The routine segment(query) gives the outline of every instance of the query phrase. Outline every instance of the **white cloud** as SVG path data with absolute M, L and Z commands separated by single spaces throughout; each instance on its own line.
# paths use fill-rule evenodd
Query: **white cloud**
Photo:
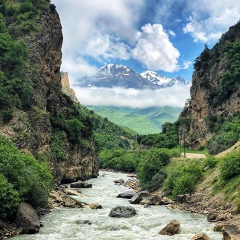
M 176 85 L 172 87 L 156 90 L 148 90 L 150 89 L 142 90 L 133 89 L 113 88 L 84 88 L 74 87 L 75 92 L 78 99 L 80 103 L 85 105 L 102 106 L 122 106 L 138 108 L 142 108 L 156 106 L 164 106 L 166 105 L 178 107 L 183 107 L 185 103 L 186 99 L 188 99 L 190 94 L 188 89 L 185 87 Z
M 131 44 L 135 42 L 134 36 L 138 35 L 137 34 L 136 26 L 141 16 L 140 15 L 141 10 L 144 5 L 144 0 L 135 0 L 134 3 L 130 0 L 104 0 L 98 1 L 80 0 L 71 0 L 67 1 L 57 0 L 51 0 L 55 5 L 60 16 L 63 29 L 64 40 L 63 43 L 63 63 L 68 59 L 81 55 L 84 57 L 84 54 L 94 57 L 113 58 L 117 56 L 122 59 L 129 59 L 128 47 L 124 44 L 125 40 Z M 77 74 L 82 74 L 81 68 L 79 69 Z M 71 71 L 68 69 L 62 69 L 65 71 Z M 71 66 L 69 62 L 67 66 Z
M 192 62 L 190 61 L 183 61 L 182 65 L 180 67 L 179 65 L 179 70 L 182 69 L 188 69 L 192 64 Z
M 169 39 L 167 34 L 164 30 L 161 24 L 147 24 L 143 26 L 139 35 L 139 39 L 137 43 L 135 48 L 133 49 L 132 54 L 133 58 L 138 60 L 145 65 L 148 69 L 155 70 L 161 70 L 165 71 L 172 72 L 176 70 L 178 61 L 177 60 L 180 55 L 179 51 L 173 46 Z
M 96 74 L 97 70 L 97 68 L 91 65 L 81 57 L 72 58 L 70 57 L 71 58 L 66 58 L 62 65 L 62 67 L 63 71 L 67 71 L 70 75 L 74 76 L 79 75 L 80 72 L 81 74 L 82 75 L 91 75 L 89 76 Z
M 188 6 L 190 13 L 189 22 L 183 29 L 184 33 L 189 33 L 194 39 L 194 41 L 204 41 L 202 42 L 216 41 L 220 38 L 223 33 L 228 30 L 229 26 L 236 24 L 239 19 L 240 7 L 240 1 L 232 0 L 224 1 L 226 0 L 218 0 L 214 1 L 204 0 L 197 0 L 195 1 L 189 1 Z
M 170 30 L 168 30 L 168 33 L 173 37 L 177 36 L 176 35 L 174 31 Z
M 122 59 L 126 60 L 130 58 L 130 47 L 123 43 L 124 42 L 119 42 L 119 38 L 112 37 L 106 34 L 104 35 L 97 35 L 91 38 L 86 45 L 82 52 L 84 55 L 88 55 L 97 58 L 105 58 L 103 59 L 114 58 Z

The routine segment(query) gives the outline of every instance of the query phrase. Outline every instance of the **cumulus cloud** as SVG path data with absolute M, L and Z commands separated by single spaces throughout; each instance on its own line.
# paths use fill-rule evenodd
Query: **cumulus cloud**
M 63 43 L 63 56 L 64 62 L 68 59 L 81 55 L 82 57 L 89 56 L 103 58 L 114 58 L 117 56 L 122 59 L 129 59 L 128 46 L 123 43 L 126 41 L 130 44 L 136 41 L 133 36 L 136 36 L 137 30 L 136 26 L 140 18 L 140 14 L 141 10 L 144 5 L 144 0 L 136 0 L 133 5 L 132 0 L 100 0 L 102 1 L 76 0 L 65 1 L 59 0 L 51 0 L 56 6 L 61 18 L 61 22 L 63 27 L 64 42 Z M 77 73 L 82 74 L 81 69 L 79 69 Z M 63 69 L 66 71 L 71 71 L 68 69 Z
M 114 37 L 107 34 L 103 35 L 98 34 L 100 35 L 93 36 L 88 42 L 82 52 L 84 55 L 88 55 L 92 57 L 99 58 L 107 59 L 110 58 L 117 58 L 126 60 L 130 58 L 130 47 L 122 42 L 119 41 L 119 38 Z
M 228 30 L 229 26 L 234 25 L 239 19 L 240 5 L 240 1 L 230 0 L 227 1 L 223 0 L 210 1 L 206 0 L 198 0 L 194 1 L 188 1 L 188 7 L 190 14 L 189 18 L 189 22 L 183 29 L 184 33 L 189 33 L 194 39 L 194 41 L 201 41 L 205 42 L 214 41 L 218 40 L 224 32 Z
M 147 89 L 143 90 L 132 89 L 114 88 L 84 88 L 74 87 L 75 92 L 78 99 L 80 103 L 85 105 L 100 106 L 121 106 L 138 108 L 142 108 L 156 106 L 164 106 L 166 105 L 178 107 L 183 107 L 185 103 L 186 99 L 188 99 L 190 94 L 188 89 L 185 87 L 176 85 L 170 88 L 166 88 L 157 90 L 151 90 Z
M 141 18 L 141 13 L 148 3 L 144 0 L 136 0 L 133 4 L 132 0 L 117 0 L 113 1 L 109 0 L 97 1 L 81 0 L 81 2 L 74 0 L 69 1 L 53 0 L 52 2 L 56 4 L 57 8 L 62 20 L 64 40 L 63 45 L 63 56 L 64 62 L 68 59 L 77 56 L 81 56 L 82 58 L 89 57 L 95 58 L 99 62 L 105 62 L 114 59 L 128 60 L 133 57 L 145 66 L 153 70 L 162 70 L 171 72 L 177 69 L 177 59 L 180 54 L 178 50 L 174 48 L 161 24 L 148 24 L 143 26 L 139 32 L 138 29 Z M 174 31 L 168 31 L 169 35 L 175 36 Z M 79 74 L 83 74 L 82 67 L 78 69 Z M 67 63 L 69 67 L 71 62 Z M 70 71 L 68 68 L 64 70 Z
M 146 65 L 148 69 L 155 70 L 162 70 L 172 72 L 176 70 L 178 61 L 177 60 L 180 55 L 179 51 L 173 46 L 169 39 L 168 34 L 164 30 L 161 24 L 147 24 L 143 26 L 139 35 L 139 40 L 138 40 L 135 48 L 133 49 L 132 54 L 133 58 L 137 59 L 145 65 Z
M 70 75 L 75 76 L 79 74 L 79 72 L 83 75 L 94 75 L 97 71 L 98 69 L 95 67 L 89 64 L 86 60 L 81 57 L 71 58 L 73 57 L 67 57 L 69 58 L 65 58 L 65 60 L 62 65 L 62 70 L 63 68 L 65 72 L 66 71 L 70 73 Z

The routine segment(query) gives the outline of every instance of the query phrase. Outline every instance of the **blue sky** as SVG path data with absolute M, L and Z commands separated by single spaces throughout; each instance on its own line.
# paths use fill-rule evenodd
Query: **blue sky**
M 63 28 L 64 41 L 63 46 L 63 59 L 62 70 L 68 72 L 72 78 L 77 75 L 90 74 L 94 74 L 97 69 L 108 63 L 113 63 L 127 65 L 139 73 L 146 70 L 154 70 L 165 76 L 171 77 L 179 75 L 191 81 L 194 60 L 202 51 L 205 43 L 211 48 L 218 40 L 222 33 L 226 32 L 230 26 L 236 24 L 240 16 L 240 1 L 232 0 L 157 0 L 72 0 L 65 1 L 61 0 L 51 0 L 56 6 L 59 13 Z
M 182 76 L 187 80 L 192 80 L 193 66 L 195 58 L 203 51 L 205 43 L 210 48 L 218 41 L 222 34 L 239 21 L 240 13 L 240 0 L 230 0 L 106 0 L 51 0 L 55 4 L 60 17 L 63 29 L 63 54 L 61 70 L 68 72 L 71 85 L 78 75 L 94 75 L 100 67 L 110 63 L 126 65 L 139 73 L 148 70 L 153 70 L 166 77 Z M 183 107 L 190 94 L 189 89 L 179 86 L 158 90 L 110 89 L 74 88 L 76 95 L 82 105 L 95 105 L 104 106 L 108 105 L 144 108 L 154 106 L 176 106 Z

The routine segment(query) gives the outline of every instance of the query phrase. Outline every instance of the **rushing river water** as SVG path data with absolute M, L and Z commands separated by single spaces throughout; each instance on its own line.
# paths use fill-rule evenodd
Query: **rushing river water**
M 34 235 L 21 235 L 13 238 L 16 240 L 56 240 L 60 239 L 73 240 L 113 240 L 117 239 L 130 240 L 158 240 L 189 240 L 198 233 L 204 232 L 209 236 L 211 240 L 222 240 L 222 234 L 213 232 L 214 224 L 209 223 L 203 215 L 193 214 L 187 212 L 167 209 L 165 206 L 152 206 L 145 208 L 141 205 L 131 205 L 136 208 L 138 215 L 131 218 L 112 218 L 108 216 L 111 209 L 118 205 L 129 206 L 128 199 L 115 198 L 118 194 L 129 189 L 127 187 L 115 185 L 112 180 L 121 179 L 128 180 L 127 174 L 100 171 L 98 179 L 89 179 L 88 182 L 93 184 L 93 188 L 85 189 L 81 189 L 85 196 L 76 198 L 89 204 L 92 203 L 100 203 L 103 208 L 98 210 L 88 208 L 80 209 L 58 208 L 54 209 L 48 214 L 44 216 L 41 220 L 44 226 L 41 228 L 39 233 Z M 181 225 L 179 234 L 172 236 L 167 236 L 159 235 L 158 232 L 168 223 L 173 219 L 178 220 Z M 78 220 L 89 220 L 92 224 L 80 224 Z M 115 228 L 115 231 L 109 230 Z

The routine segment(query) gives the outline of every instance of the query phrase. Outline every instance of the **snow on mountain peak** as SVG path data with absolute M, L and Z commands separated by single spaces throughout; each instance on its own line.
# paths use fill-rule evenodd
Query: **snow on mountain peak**
M 147 89 L 145 88 L 152 89 L 159 89 L 173 86 L 174 85 L 181 85 L 185 87 L 190 88 L 191 84 L 180 76 L 177 76 L 173 78 L 169 78 L 161 75 L 154 71 L 149 70 L 139 74 L 127 66 L 114 64 L 108 64 L 108 65 L 101 67 L 98 71 L 96 75 L 92 76 L 86 76 L 78 77 L 77 84 L 79 86 L 92 87 L 90 86 L 105 87 L 122 87 L 126 88 Z

